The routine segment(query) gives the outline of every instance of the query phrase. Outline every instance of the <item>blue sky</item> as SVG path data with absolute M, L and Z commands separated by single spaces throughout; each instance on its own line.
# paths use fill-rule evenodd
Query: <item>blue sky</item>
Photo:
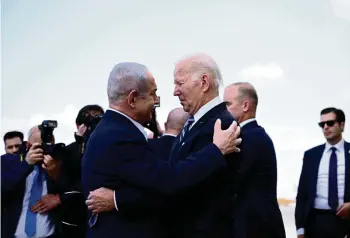
M 113 1 L 74 1 L 4 0 L 2 4 L 2 29 L 1 134 L 13 129 L 21 130 L 26 134 L 31 126 L 38 124 L 44 119 L 58 119 L 59 127 L 55 132 L 58 141 L 71 142 L 75 128 L 74 119 L 79 108 L 90 103 L 97 103 L 107 108 L 106 88 L 108 75 L 114 64 L 123 61 L 135 61 L 146 64 L 152 71 L 158 84 L 162 107 L 158 111 L 160 119 L 163 123 L 168 112 L 179 105 L 178 99 L 172 96 L 173 89 L 172 74 L 175 61 L 185 55 L 196 52 L 205 52 L 215 59 L 221 68 L 225 85 L 239 81 L 248 81 L 257 87 L 260 101 L 257 118 L 274 140 L 278 156 L 279 178 L 278 190 L 280 196 L 294 198 L 302 160 L 303 151 L 324 141 L 317 124 L 320 110 L 328 105 L 342 108 L 350 119 L 350 43 L 350 5 L 348 0 L 289 0 L 250 0 L 234 1 L 222 0 L 205 3 L 198 1 Z M 350 135 L 347 129 L 344 136 L 349 140 Z M 3 153 L 3 143 L 0 147 Z

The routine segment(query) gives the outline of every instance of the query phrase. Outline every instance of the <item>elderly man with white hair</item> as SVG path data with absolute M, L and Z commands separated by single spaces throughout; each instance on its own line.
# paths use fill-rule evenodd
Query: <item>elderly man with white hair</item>
M 152 198 L 160 194 L 171 195 L 185 191 L 211 177 L 216 173 L 227 168 L 231 162 L 224 156 L 238 150 L 237 146 L 241 140 L 237 138 L 240 131 L 228 113 L 221 117 L 223 126 L 228 129 L 221 130 L 221 121 L 211 118 L 208 127 L 209 134 L 198 133 L 201 138 L 205 135 L 206 140 L 193 145 L 193 151 L 181 154 L 181 161 L 163 161 L 147 143 L 147 136 L 142 125 L 152 118 L 152 109 L 158 98 L 156 92 L 157 88 L 154 78 L 145 65 L 127 62 L 118 64 L 112 69 L 108 82 L 107 92 L 109 101 L 109 108 L 91 136 L 83 158 L 82 169 L 82 180 L 86 195 L 89 199 L 87 203 L 92 212 L 89 221 L 88 237 L 153 237 L 167 237 L 164 224 L 167 220 L 162 217 L 164 210 L 156 209 L 158 204 L 153 204 L 155 208 L 144 212 L 137 212 L 139 205 L 135 202 L 134 211 L 123 212 L 122 201 L 132 202 L 144 196 L 142 203 L 150 205 L 156 202 Z M 102 187 L 110 188 L 103 191 L 108 198 L 109 211 L 96 214 L 93 206 L 98 206 L 99 196 L 94 196 L 89 192 Z M 181 134 L 187 136 L 186 132 L 190 123 L 188 120 Z M 180 145 L 186 144 L 184 140 L 178 137 L 176 142 Z M 210 198 L 213 194 L 207 194 Z M 116 204 L 112 203 L 115 198 Z M 210 83 L 206 77 L 205 81 Z M 181 210 L 187 208 L 182 206 Z

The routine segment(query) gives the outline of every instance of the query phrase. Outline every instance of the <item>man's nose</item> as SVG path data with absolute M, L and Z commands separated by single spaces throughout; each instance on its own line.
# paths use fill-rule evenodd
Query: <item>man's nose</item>
M 173 95 L 175 96 L 179 96 L 179 94 L 180 94 L 178 89 L 177 88 L 176 86 L 174 89 Z
M 154 104 L 159 104 L 160 100 L 160 99 L 157 95 L 154 99 Z

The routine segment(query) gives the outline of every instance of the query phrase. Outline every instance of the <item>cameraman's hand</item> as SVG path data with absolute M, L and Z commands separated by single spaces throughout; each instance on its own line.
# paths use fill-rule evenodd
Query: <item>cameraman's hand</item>
M 56 179 L 58 177 L 59 173 L 59 161 L 56 160 L 49 155 L 44 155 L 44 159 L 43 161 L 42 168 L 46 170 L 48 174 L 51 178 Z
M 87 126 L 86 126 L 83 124 L 78 127 L 78 132 L 77 130 L 76 135 L 83 137 L 85 134 L 87 130 Z
M 57 166 L 57 164 L 55 160 L 49 155 L 44 155 L 44 159 L 43 161 L 42 168 L 48 171 L 50 171 L 54 170 Z
M 40 147 L 40 143 L 34 143 L 30 148 L 27 154 L 25 159 L 26 161 L 29 165 L 33 165 L 38 162 L 43 160 L 44 158 L 43 151 Z

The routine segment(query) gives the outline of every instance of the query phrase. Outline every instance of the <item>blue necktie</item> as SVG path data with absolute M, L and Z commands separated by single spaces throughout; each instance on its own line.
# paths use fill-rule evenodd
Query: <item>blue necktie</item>
M 40 200 L 42 196 L 43 184 L 44 174 L 42 170 L 39 166 L 35 165 L 34 167 L 34 171 L 36 171 L 33 180 L 32 188 L 31 188 L 29 201 L 28 208 L 26 216 L 25 225 L 25 232 L 29 237 L 33 237 L 35 235 L 36 231 L 36 219 L 37 213 L 33 213 L 30 209 Z
M 181 142 L 183 139 L 186 133 L 189 131 L 190 127 L 193 123 L 195 121 L 193 116 L 190 116 L 186 122 L 182 131 L 181 130 L 180 138 L 179 142 Z
M 334 147 L 331 147 L 332 152 L 330 157 L 329 168 L 329 184 L 328 199 L 328 203 L 332 210 L 336 211 L 338 206 L 338 194 L 337 169 L 337 159 L 336 150 L 338 150 Z

